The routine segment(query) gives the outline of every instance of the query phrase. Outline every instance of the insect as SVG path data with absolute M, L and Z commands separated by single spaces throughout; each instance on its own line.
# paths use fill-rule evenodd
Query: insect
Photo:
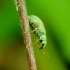
M 41 19 L 34 15 L 32 15 L 28 17 L 29 21 L 29 25 L 32 30 L 33 33 L 34 31 L 34 33 L 37 38 L 39 43 L 40 43 L 40 47 L 39 48 L 40 50 L 44 48 L 46 45 L 46 32 L 43 22 L 42 23 Z

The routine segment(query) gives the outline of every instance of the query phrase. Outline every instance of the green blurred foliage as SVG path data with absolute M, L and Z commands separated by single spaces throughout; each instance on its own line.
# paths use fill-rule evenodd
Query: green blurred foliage
M 37 65 L 38 70 L 68 70 L 68 69 L 65 63 L 70 63 L 70 1 L 68 0 L 26 0 L 27 9 L 28 13 L 28 15 L 36 15 L 41 18 L 44 23 L 47 33 L 47 44 L 46 49 L 45 47 L 46 52 L 47 53 L 43 54 L 43 50 L 40 51 L 39 48 L 39 46 L 35 46 L 34 49 Z M 19 20 L 18 12 L 16 10 L 13 0 L 0 0 L 0 70 L 28 70 L 28 67 L 27 60 L 25 52 L 25 48 L 23 47 L 22 32 Z M 48 53 L 50 57 L 48 59 Z M 34 37 L 33 38 L 34 40 Z

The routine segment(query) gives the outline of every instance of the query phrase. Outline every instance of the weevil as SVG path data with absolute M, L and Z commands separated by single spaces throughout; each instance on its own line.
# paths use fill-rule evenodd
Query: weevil
M 38 18 L 38 17 L 34 15 L 31 15 L 28 17 L 29 21 L 29 25 L 32 30 L 33 33 L 34 31 L 34 33 L 37 38 L 39 43 L 40 43 L 40 47 L 39 48 L 40 50 L 44 48 L 45 47 L 47 42 L 46 41 L 46 30 L 44 25 L 40 18 Z

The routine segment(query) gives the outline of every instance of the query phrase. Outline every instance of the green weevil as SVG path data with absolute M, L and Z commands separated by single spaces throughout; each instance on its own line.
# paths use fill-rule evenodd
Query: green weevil
M 38 42 L 40 43 L 40 48 L 38 49 L 43 49 L 46 45 L 47 41 L 46 43 L 46 30 L 42 21 L 41 20 L 41 19 L 34 15 L 31 15 L 28 17 L 29 21 L 29 25 L 32 30 L 37 38 L 38 38 Z

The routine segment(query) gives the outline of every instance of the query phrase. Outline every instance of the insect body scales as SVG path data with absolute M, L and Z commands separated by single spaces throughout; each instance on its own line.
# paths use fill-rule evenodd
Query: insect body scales
M 46 32 L 43 22 L 42 23 L 41 19 L 34 15 L 32 15 L 28 17 L 29 21 L 29 24 L 32 30 L 32 32 L 33 30 L 36 37 L 37 37 L 39 42 L 40 42 L 40 48 L 38 49 L 43 49 L 46 45 Z

